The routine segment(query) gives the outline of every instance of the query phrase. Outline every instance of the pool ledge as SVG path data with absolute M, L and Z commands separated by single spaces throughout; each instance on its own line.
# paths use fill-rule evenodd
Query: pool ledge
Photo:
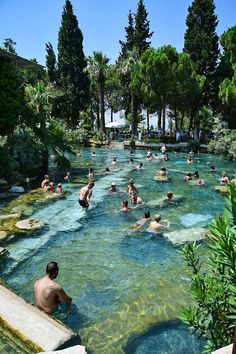
M 222 348 L 221 348 L 211 353 L 214 354 L 232 354 L 233 344 L 230 345 Z
M 0 319 L 3 324 L 16 334 L 28 344 L 32 346 L 36 352 L 49 351 L 53 351 L 65 346 L 71 339 L 76 337 L 75 333 L 65 326 L 27 302 L 22 298 L 4 286 L 0 285 Z
M 57 351 L 43 352 L 37 353 L 40 354 L 45 354 L 43 353 L 48 354 L 86 354 L 85 347 L 78 345 L 71 347 L 66 349 Z

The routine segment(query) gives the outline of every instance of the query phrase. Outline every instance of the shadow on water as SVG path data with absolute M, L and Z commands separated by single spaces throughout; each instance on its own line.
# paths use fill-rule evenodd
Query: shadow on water
M 179 322 L 181 321 L 170 321 L 161 325 L 153 327 L 147 332 L 139 336 L 130 339 L 124 349 L 125 354 L 190 354 L 197 354 L 201 352 L 205 343 L 204 339 L 199 339 L 194 335 L 191 334 L 187 327 Z

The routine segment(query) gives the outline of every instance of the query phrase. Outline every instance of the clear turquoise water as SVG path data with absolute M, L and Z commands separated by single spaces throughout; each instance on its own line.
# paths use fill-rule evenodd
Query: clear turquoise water
M 72 297 L 74 303 L 78 308 L 78 313 L 71 314 L 63 321 L 81 334 L 83 344 L 94 354 L 111 353 L 183 354 L 191 352 L 197 354 L 201 352 L 202 344 L 189 334 L 185 328 L 174 322 L 181 310 L 181 306 L 192 302 L 187 292 L 189 284 L 186 269 L 176 247 L 162 237 L 158 237 L 145 231 L 135 232 L 132 228 L 136 221 L 146 210 L 150 210 L 152 216 L 158 212 L 166 219 L 171 221 L 170 231 L 193 227 L 206 226 L 209 220 L 223 211 L 225 198 L 214 190 L 214 186 L 218 184 L 221 170 L 226 170 L 231 176 L 236 168 L 235 163 L 226 161 L 221 157 L 201 154 L 194 157 L 194 165 L 188 166 L 183 155 L 171 153 L 171 160 L 165 163 L 154 160 L 146 161 L 145 151 L 137 151 L 133 157 L 134 165 L 129 165 L 130 151 L 98 149 L 96 158 L 91 158 L 91 149 L 84 149 L 82 157 L 73 159 L 72 180 L 68 183 L 63 183 L 63 187 L 72 193 L 65 199 L 58 201 L 36 211 L 31 218 L 42 218 L 47 224 L 47 228 L 42 233 L 12 241 L 6 245 L 11 255 L 1 272 L 1 277 L 9 283 L 10 287 L 27 299 L 33 302 L 32 290 L 35 279 L 44 274 L 46 264 L 52 260 L 58 261 L 60 268 L 58 280 Z M 128 215 L 116 212 L 121 208 L 121 201 L 128 198 L 125 192 L 128 181 L 132 177 L 135 181 L 140 195 L 145 202 L 160 198 L 169 190 L 185 198 L 179 206 L 160 210 L 143 205 L 136 208 Z M 91 206 L 88 211 L 82 210 L 77 201 L 81 185 L 73 182 L 78 178 L 85 178 L 89 167 L 93 167 L 95 172 L 95 184 Z M 183 179 L 185 172 L 199 170 L 200 177 L 206 180 L 206 186 L 197 186 L 186 183 Z M 170 183 L 161 183 L 153 180 L 154 173 L 163 165 L 167 167 Z M 117 157 L 118 165 L 107 175 L 103 175 L 106 166 L 111 167 L 112 157 Z M 111 181 L 116 183 L 121 192 L 111 195 L 108 191 Z M 211 174 L 204 165 L 208 161 L 219 169 L 219 173 Z M 144 165 L 143 170 L 138 172 L 135 166 L 142 161 Z M 177 350 L 181 340 L 181 352 Z

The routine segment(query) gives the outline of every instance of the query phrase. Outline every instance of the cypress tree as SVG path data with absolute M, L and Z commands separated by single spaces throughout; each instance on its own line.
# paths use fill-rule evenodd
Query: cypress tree
M 68 0 L 66 2 L 63 10 L 61 26 L 59 31 L 58 46 L 58 62 L 59 82 L 61 87 L 65 93 L 64 97 L 64 101 L 61 106 L 61 110 L 71 128 L 75 128 L 79 121 L 79 112 L 84 109 L 89 97 L 89 83 L 88 78 L 84 70 L 86 67 L 86 61 L 83 49 L 83 35 L 78 25 L 77 19 L 73 12 L 72 3 Z
M 128 51 L 132 51 L 134 46 L 134 35 L 135 31 L 134 26 L 134 20 L 133 15 L 130 10 L 128 16 L 128 26 L 124 28 L 126 33 L 125 35 L 126 39 L 125 43 L 124 41 L 119 41 L 119 42 L 121 46 L 121 51 L 120 56 L 122 57 L 126 57 Z
M 135 26 L 134 41 L 134 45 L 137 49 L 140 56 L 146 49 L 150 48 L 150 41 L 148 41 L 152 36 L 153 32 L 150 32 L 149 22 L 147 19 L 148 14 L 142 0 L 139 0 L 137 12 L 135 16 Z
M 46 43 L 46 65 L 47 71 L 49 78 L 50 82 L 55 83 L 57 79 L 57 67 L 56 56 L 54 52 L 52 44 L 49 42 L 50 43 Z
M 215 75 L 217 67 L 217 63 L 219 55 L 219 40 L 215 30 L 218 23 L 217 17 L 215 14 L 215 7 L 214 0 L 194 0 L 188 10 L 188 15 L 186 21 L 187 28 L 185 35 L 184 51 L 189 53 L 190 57 L 194 64 L 195 70 L 197 74 L 206 76 L 205 89 L 205 97 L 208 101 L 215 94 L 216 88 L 214 84 Z

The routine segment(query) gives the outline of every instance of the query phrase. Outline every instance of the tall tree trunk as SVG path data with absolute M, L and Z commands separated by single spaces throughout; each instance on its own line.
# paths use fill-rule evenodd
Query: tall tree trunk
M 159 109 L 157 113 L 158 120 L 157 121 L 157 125 L 158 129 L 161 129 L 161 117 L 162 109 Z
M 179 128 L 178 123 L 179 125 L 178 119 L 178 115 L 176 107 L 174 109 L 175 125 L 175 130 L 177 130 Z M 172 128 L 171 129 L 172 131 Z
M 110 107 L 111 111 L 110 118 L 111 122 L 113 122 L 113 107 L 111 105 L 111 109 Z
M 148 107 L 146 112 L 147 122 L 147 128 L 149 131 L 150 121 L 149 116 L 149 112 Z
M 183 129 L 183 125 L 185 112 L 184 109 L 181 113 L 181 120 L 180 125 L 180 129 Z
M 97 124 L 97 129 L 99 132 L 100 126 L 100 114 L 99 105 L 97 102 L 96 109 L 96 113 L 97 119 L 96 118 L 97 123 L 96 121 Z
M 166 128 L 165 125 L 166 127 L 165 120 L 166 120 L 165 113 L 166 112 L 165 107 L 166 109 L 165 105 L 164 105 L 162 113 L 162 122 L 163 132 L 163 136 L 165 136 L 165 132 Z
M 100 126 L 102 133 L 105 133 L 105 113 L 104 100 L 105 92 L 104 81 L 100 82 L 99 96 L 100 104 Z
M 136 95 L 132 93 L 131 100 L 131 115 L 132 119 L 131 126 L 131 131 L 132 135 L 137 136 L 137 131 L 138 123 L 137 119 L 138 105 L 138 101 Z

